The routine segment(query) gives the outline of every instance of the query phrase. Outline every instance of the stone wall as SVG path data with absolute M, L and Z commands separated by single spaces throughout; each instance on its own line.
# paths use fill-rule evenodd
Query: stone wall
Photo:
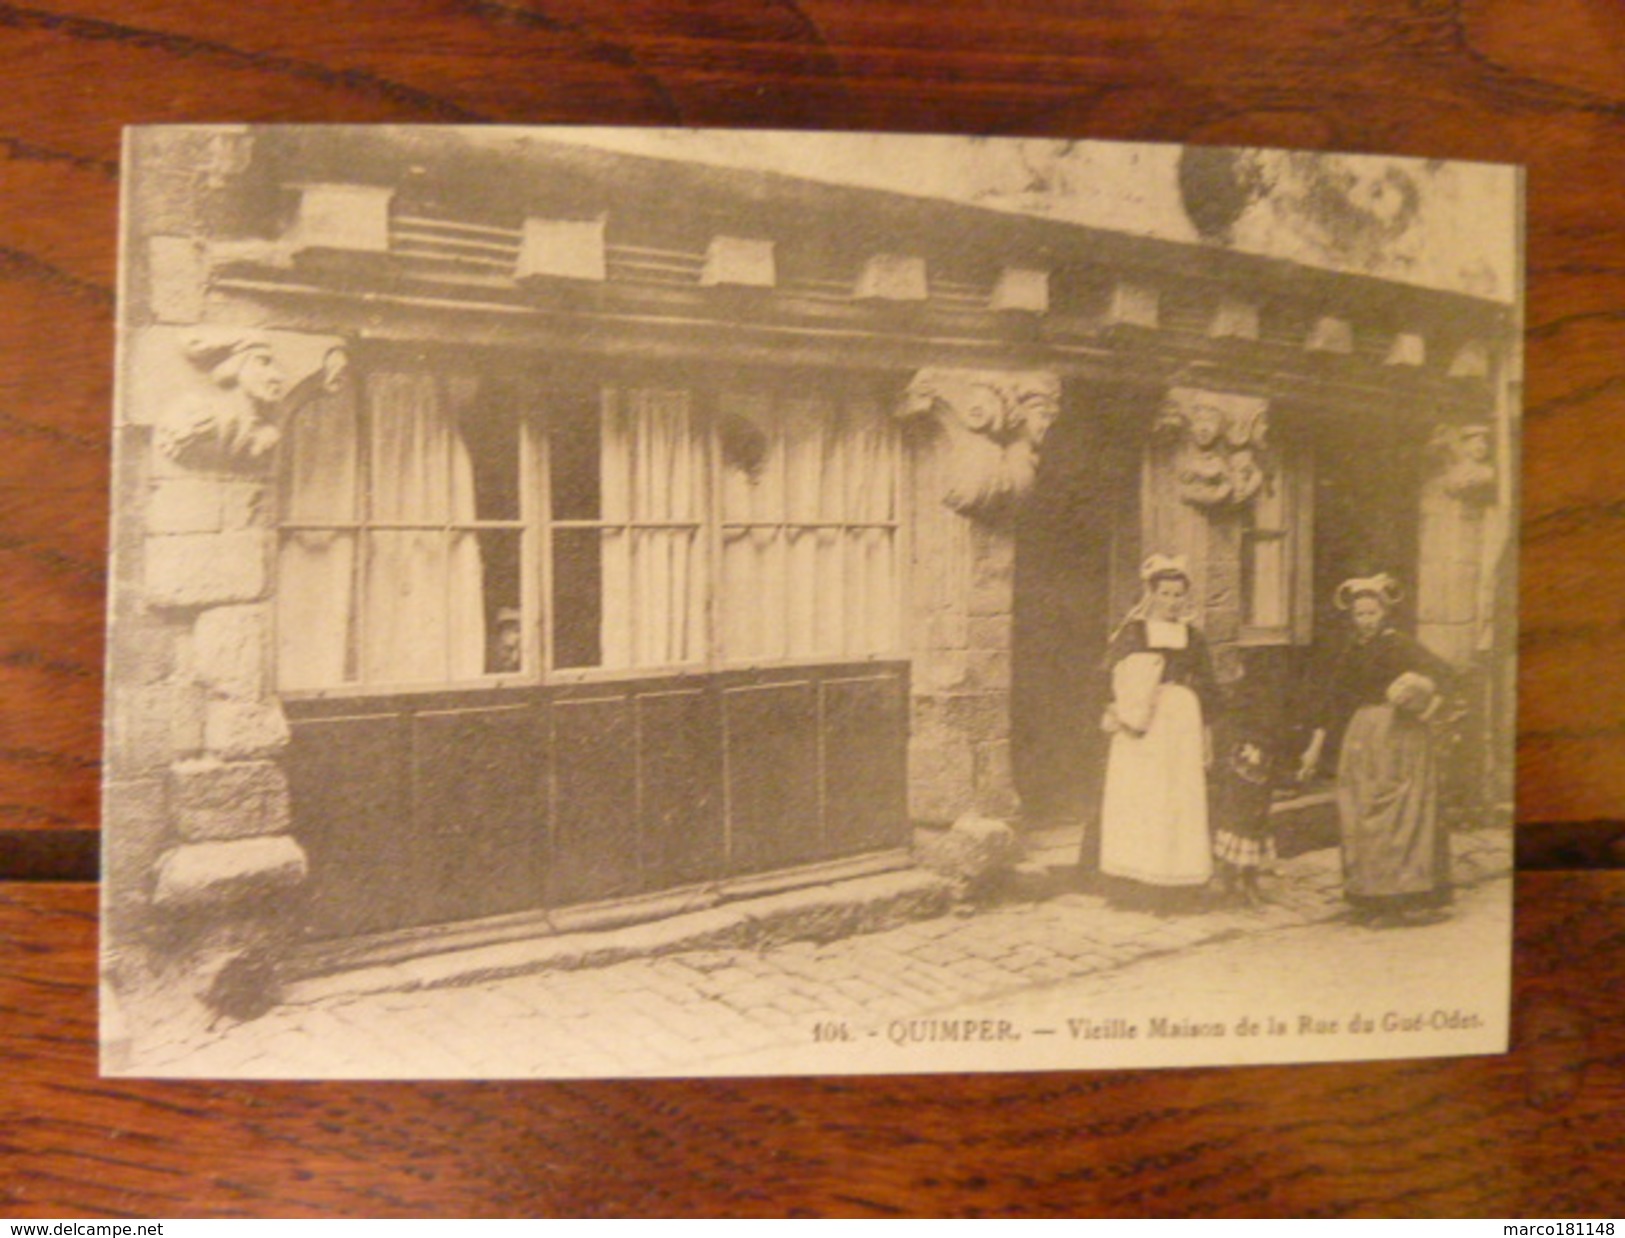
M 909 762 L 909 812 L 916 822 L 948 822 L 968 813 L 1006 818 L 1018 810 L 1010 767 L 1011 644 L 1015 542 L 1008 524 L 979 521 L 956 513 L 942 502 L 949 447 L 943 437 L 926 435 L 911 451 L 911 560 L 908 628 L 913 666 Z
M 131 276 L 114 437 L 114 513 L 104 795 L 108 902 L 104 945 L 108 970 L 126 988 L 153 970 L 201 967 L 201 983 L 227 940 L 235 952 L 253 946 L 253 935 L 279 931 L 284 895 L 304 879 L 307 862 L 291 831 L 288 785 L 279 761 L 290 734 L 271 682 L 271 610 L 275 547 L 273 487 L 277 417 L 290 377 L 318 367 L 333 338 L 266 333 L 208 322 L 208 245 L 230 226 L 235 182 L 247 165 L 249 137 L 236 130 L 145 131 L 132 142 L 130 234 L 125 240 Z

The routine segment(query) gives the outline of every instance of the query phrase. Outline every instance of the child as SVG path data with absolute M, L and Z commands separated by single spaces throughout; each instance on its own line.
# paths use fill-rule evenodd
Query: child
M 1259 888 L 1259 873 L 1264 866 L 1273 863 L 1276 854 L 1270 814 L 1273 766 L 1267 742 L 1261 735 L 1244 731 L 1231 743 L 1226 759 L 1216 763 L 1214 794 L 1216 828 L 1214 850 L 1226 899 L 1255 907 L 1265 902 Z

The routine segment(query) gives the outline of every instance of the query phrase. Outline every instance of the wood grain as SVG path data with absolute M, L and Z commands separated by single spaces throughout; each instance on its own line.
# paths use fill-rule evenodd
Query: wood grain
M 0 1092 L 0 1210 L 15 1215 L 901 1215 L 1478 1215 L 1588 1217 L 1617 1214 L 1625 1168 L 1625 1027 L 1617 1017 L 1625 941 L 1625 874 L 1528 874 L 1519 880 L 1515 1052 L 1505 1057 L 1322 1066 L 996 1076 L 718 1081 L 391 1084 L 173 1083 L 97 1079 L 94 1068 L 95 897 L 92 887 L 42 884 L 0 891 L 0 1008 L 6 1020 L 6 1084 Z

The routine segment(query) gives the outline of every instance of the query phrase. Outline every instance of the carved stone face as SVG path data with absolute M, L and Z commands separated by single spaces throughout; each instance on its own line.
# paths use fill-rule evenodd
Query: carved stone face
M 255 348 L 244 355 L 238 375 L 238 384 L 245 395 L 256 404 L 268 405 L 278 403 L 285 393 L 287 384 L 286 375 L 268 350 Z
M 1489 457 L 1489 443 L 1486 434 L 1469 432 L 1462 435 L 1460 441 L 1460 450 L 1463 459 L 1473 463 L 1485 463 Z
M 1222 410 L 1216 406 L 1208 404 L 1197 404 L 1188 411 L 1188 417 L 1191 437 L 1198 447 L 1204 450 L 1211 448 L 1223 432 L 1224 426 L 1224 415 Z

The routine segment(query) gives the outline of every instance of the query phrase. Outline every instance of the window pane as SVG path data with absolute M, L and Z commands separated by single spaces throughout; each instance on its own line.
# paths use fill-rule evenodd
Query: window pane
M 729 398 L 724 423 L 722 642 L 724 656 L 732 661 L 786 657 L 823 657 L 890 651 L 895 645 L 894 529 L 852 526 L 887 524 L 895 517 L 896 426 L 873 402 L 799 393 L 771 407 L 766 396 Z M 744 467 L 748 447 L 760 441 L 755 472 Z M 760 440 L 750 438 L 751 427 L 766 427 Z
M 697 528 L 637 529 L 632 535 L 633 598 L 630 610 L 636 649 L 636 664 L 646 666 L 673 665 L 698 660 L 704 653 L 703 614 L 704 574 L 698 571 Z
M 347 528 L 320 528 L 326 524 L 351 525 L 359 519 L 359 449 L 357 383 L 346 378 L 334 391 L 324 391 L 295 411 L 288 424 L 281 459 L 280 515 L 284 524 L 318 526 L 285 530 L 279 539 L 275 612 L 278 684 L 285 690 L 313 689 L 353 682 L 357 672 L 354 643 L 356 534 Z
M 364 592 L 367 602 L 361 630 L 361 663 L 363 680 L 376 683 L 407 683 L 467 680 L 483 674 L 486 625 L 483 601 L 481 547 L 474 533 L 373 531 L 365 542 Z
M 1254 626 L 1270 628 L 1284 627 L 1289 621 L 1286 556 L 1287 540 L 1284 536 L 1269 536 L 1255 535 L 1251 542 L 1251 577 L 1248 587 L 1249 614 L 1248 622 Z
M 504 386 L 483 381 L 475 394 L 458 408 L 458 428 L 471 460 L 475 518 L 481 520 L 519 520 L 521 510 L 517 407 L 513 392 Z
M 529 627 L 523 612 L 520 561 L 521 534 L 519 530 L 483 530 L 477 535 L 483 570 L 483 612 L 486 636 L 484 666 L 485 672 L 509 674 L 523 671 L 525 638 Z
M 783 587 L 785 543 L 777 527 L 725 530 L 723 544 L 723 592 L 721 616 L 725 654 L 734 661 L 783 657 L 785 650 L 786 619 Z
M 351 603 L 355 570 L 356 535 L 347 532 L 303 530 L 284 532 L 279 549 L 276 612 L 278 682 L 283 689 L 311 689 L 351 682 L 355 677 L 353 634 L 354 609 Z
M 600 640 L 603 587 L 601 533 L 596 529 L 558 529 L 553 533 L 553 609 L 552 618 L 553 664 L 560 668 L 578 668 L 599 666 L 604 662 Z
M 703 447 L 696 435 L 688 392 L 674 389 L 632 389 L 625 392 L 606 415 L 605 482 L 606 500 L 611 498 L 611 479 L 630 474 L 630 491 L 627 502 L 605 501 L 606 518 L 638 521 L 693 520 L 700 514 Z
M 561 520 L 596 519 L 601 515 L 600 475 L 600 413 L 597 393 L 586 394 L 562 392 L 547 399 L 549 468 L 553 518 Z

